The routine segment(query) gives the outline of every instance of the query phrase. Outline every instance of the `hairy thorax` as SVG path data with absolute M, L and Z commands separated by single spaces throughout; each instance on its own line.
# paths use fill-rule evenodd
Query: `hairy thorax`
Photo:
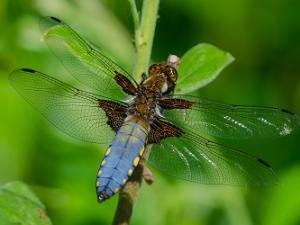
M 153 119 L 159 109 L 157 104 L 157 100 L 159 95 L 160 94 L 151 90 L 147 90 L 144 92 L 139 92 L 135 98 L 133 103 L 129 106 L 128 111 L 129 114 L 138 116 L 143 119 L 149 122 Z
M 157 66 L 153 70 L 149 77 L 142 82 L 137 88 L 133 103 L 129 105 L 128 111 L 129 115 L 134 115 L 139 117 L 145 120 L 150 124 L 153 119 L 161 110 L 159 106 L 158 101 L 163 95 L 162 91 L 163 87 L 167 82 L 165 76 L 159 76 L 159 73 L 162 69 L 159 63 Z

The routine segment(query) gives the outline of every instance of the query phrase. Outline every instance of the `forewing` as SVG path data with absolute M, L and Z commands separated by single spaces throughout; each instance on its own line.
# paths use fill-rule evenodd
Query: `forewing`
M 22 69 L 14 71 L 10 74 L 9 78 L 12 85 L 23 97 L 46 117 L 53 124 L 62 131 L 73 137 L 83 141 L 102 143 L 110 143 L 114 135 L 114 133 L 111 128 L 107 125 L 107 118 L 105 113 L 99 106 L 99 97 L 87 92 L 82 91 L 51 77 L 36 71 L 29 69 Z
M 160 144 L 153 145 L 149 158 L 149 163 L 166 173 L 179 178 L 194 182 L 205 184 L 217 184 L 236 185 L 240 186 L 244 185 L 253 186 L 263 186 L 273 184 L 276 182 L 276 177 L 270 165 L 265 161 L 247 154 L 213 142 L 206 139 L 198 135 L 189 132 L 178 138 L 174 137 L 162 140 Z
M 123 69 L 110 59 L 99 49 L 80 36 L 70 27 L 62 21 L 54 17 L 42 17 L 40 23 L 40 27 L 43 34 L 43 38 L 47 43 L 49 47 L 60 60 L 66 69 L 77 79 L 86 85 L 94 89 L 102 95 L 107 96 L 112 96 L 116 99 L 120 99 L 126 97 L 122 90 L 113 79 L 117 72 L 124 75 L 134 83 L 134 79 Z
M 210 136 L 226 138 L 246 138 L 269 137 L 276 137 L 289 135 L 300 128 L 300 120 L 298 116 L 293 113 L 286 110 L 269 107 L 259 107 L 251 106 L 231 105 L 222 103 L 215 101 L 204 99 L 198 97 L 182 95 L 175 95 L 174 98 L 183 99 L 193 102 L 192 108 L 186 109 L 182 109 L 164 110 L 164 116 L 175 124 L 192 130 L 199 134 L 208 137 Z

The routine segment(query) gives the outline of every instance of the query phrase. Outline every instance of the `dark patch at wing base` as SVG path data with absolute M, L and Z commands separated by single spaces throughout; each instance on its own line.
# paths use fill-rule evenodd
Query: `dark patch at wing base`
M 193 103 L 193 102 L 187 100 L 181 99 L 159 99 L 159 105 L 164 109 L 188 109 L 192 107 Z
M 100 107 L 105 111 L 106 115 L 108 118 L 107 124 L 115 131 L 117 132 L 122 125 L 126 116 L 126 107 L 118 103 L 116 103 L 112 101 L 107 100 L 103 100 L 99 99 L 98 102 L 99 107 Z
M 151 125 L 151 129 L 148 136 L 148 144 L 155 143 L 160 143 L 160 141 L 168 137 L 179 137 L 185 133 L 180 129 L 173 124 L 167 121 L 157 118 L 155 118 Z

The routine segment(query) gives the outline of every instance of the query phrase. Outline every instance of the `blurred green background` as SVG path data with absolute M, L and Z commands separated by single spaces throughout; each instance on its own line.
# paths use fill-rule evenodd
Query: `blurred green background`
M 40 39 L 41 35 L 38 26 L 38 15 L 51 15 L 62 19 L 90 40 L 103 48 L 121 64 L 130 71 L 134 53 L 131 17 L 127 1 L 117 0 L 51 0 L 0 0 L 0 184 L 15 180 L 21 180 L 29 184 L 45 204 L 54 224 L 81 225 L 110 224 L 116 207 L 117 196 L 100 205 L 96 202 L 95 187 L 95 176 L 104 151 L 96 145 L 79 143 L 58 131 L 16 93 L 8 83 L 7 76 L 14 68 L 27 67 L 39 70 L 71 83 L 75 81 L 66 72 L 60 63 Z M 300 12 L 300 0 L 222 0 L 218 1 L 208 0 L 162 0 L 161 4 L 153 50 L 153 62 L 162 62 L 171 53 L 180 55 L 199 42 L 208 42 L 230 52 L 236 59 L 214 82 L 199 91 L 199 95 L 226 102 L 239 104 L 266 105 L 289 109 L 300 115 Z M 208 186 L 190 183 L 172 178 L 154 170 L 155 181 L 152 186 L 143 185 L 132 219 L 132 224 L 162 225 L 169 224 L 192 225 L 225 225 L 229 224 L 246 225 L 287 225 L 300 224 L 300 133 L 292 136 L 274 140 L 237 141 L 229 144 L 235 147 L 267 159 L 278 173 L 280 185 L 267 188 L 242 188 L 223 186 Z

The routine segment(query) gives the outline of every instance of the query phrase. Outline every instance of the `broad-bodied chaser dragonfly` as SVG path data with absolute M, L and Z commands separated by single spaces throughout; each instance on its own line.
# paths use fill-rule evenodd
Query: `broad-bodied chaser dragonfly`
M 262 159 L 211 141 L 207 137 L 240 138 L 267 136 L 284 136 L 291 133 L 300 126 L 300 119 L 293 113 L 286 110 L 268 107 L 260 107 L 233 105 L 226 104 L 193 96 L 176 94 L 175 88 L 178 77 L 176 68 L 178 59 L 172 55 L 165 64 L 155 64 L 150 67 L 148 72 L 143 74 L 141 83 L 137 83 L 131 75 L 106 56 L 102 51 L 81 37 L 65 23 L 54 17 L 42 18 L 41 25 L 43 36 L 50 48 L 60 59 L 65 68 L 76 78 L 84 84 L 92 88 L 97 94 L 80 90 L 45 74 L 36 71 L 32 69 L 20 69 L 11 73 L 9 78 L 11 83 L 20 94 L 58 128 L 73 137 L 83 141 L 100 143 L 109 145 L 97 175 L 96 182 L 97 201 L 102 202 L 121 190 L 124 186 L 143 156 L 145 146 L 153 144 L 148 161 L 154 166 L 169 174 L 187 180 L 207 184 L 219 184 L 259 186 L 272 183 L 275 179 L 274 173 L 269 163 Z

